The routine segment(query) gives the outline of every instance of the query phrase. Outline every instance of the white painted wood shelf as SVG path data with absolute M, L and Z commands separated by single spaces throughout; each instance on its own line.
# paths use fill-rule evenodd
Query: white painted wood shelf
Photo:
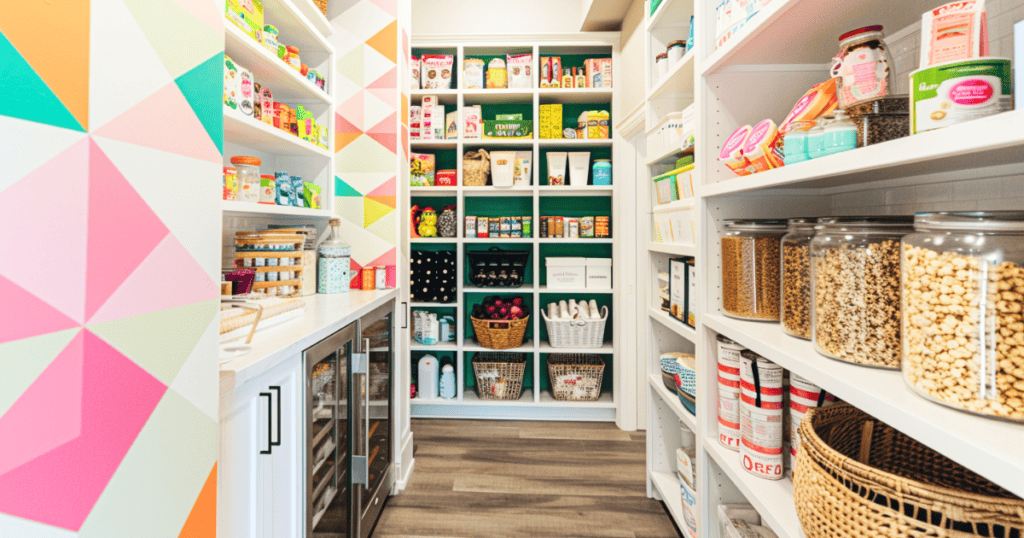
M 687 426 L 692 432 L 697 433 L 697 421 L 696 416 L 688 411 L 682 404 L 677 394 L 670 392 L 664 384 L 660 375 L 651 374 L 649 377 L 649 382 L 652 392 L 658 395 L 672 410 L 681 422 Z

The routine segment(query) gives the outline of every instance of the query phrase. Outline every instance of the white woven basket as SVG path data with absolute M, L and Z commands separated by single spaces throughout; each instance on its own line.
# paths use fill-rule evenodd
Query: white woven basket
M 539 309 L 546 324 L 549 343 L 552 348 L 598 348 L 603 347 L 605 327 L 608 316 L 608 307 L 604 305 L 601 309 L 601 319 L 597 320 L 551 320 L 543 309 Z

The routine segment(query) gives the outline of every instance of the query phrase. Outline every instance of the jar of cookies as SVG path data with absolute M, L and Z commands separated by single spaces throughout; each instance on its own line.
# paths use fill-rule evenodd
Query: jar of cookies
M 782 238 L 781 299 L 781 322 L 784 333 L 807 340 L 811 339 L 811 296 L 810 273 L 810 243 L 815 234 L 816 218 L 794 218 L 788 220 L 788 233 Z
M 913 231 L 913 217 L 827 217 L 820 219 L 810 248 L 813 307 L 811 312 L 812 338 L 816 350 L 823 355 L 851 363 L 882 368 L 900 369 L 900 238 Z
M 916 215 L 913 233 L 904 237 L 902 243 L 902 318 L 903 340 L 902 367 L 905 379 L 912 389 L 927 398 L 955 408 L 983 415 L 1024 422 L 1024 211 L 998 211 L 961 213 L 923 213 Z
M 726 231 L 721 238 L 722 296 L 722 309 L 724 314 L 743 319 L 779 322 L 780 298 L 780 241 L 787 229 L 785 220 L 727 220 Z

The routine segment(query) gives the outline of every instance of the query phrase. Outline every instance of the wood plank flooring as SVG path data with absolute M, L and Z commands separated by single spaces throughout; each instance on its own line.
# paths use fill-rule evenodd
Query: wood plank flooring
M 379 538 L 676 538 L 680 536 L 661 503 L 646 497 L 645 466 L 645 438 L 643 432 L 623 432 L 612 424 L 596 423 L 517 422 L 413 419 L 415 470 L 406 491 L 389 499 L 373 536 Z

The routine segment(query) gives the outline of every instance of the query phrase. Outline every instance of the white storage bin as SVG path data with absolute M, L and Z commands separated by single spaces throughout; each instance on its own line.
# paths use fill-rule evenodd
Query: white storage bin
M 512 151 L 494 151 L 490 153 L 492 182 L 494 187 L 512 187 L 514 184 L 514 165 L 516 157 L 516 152 Z
M 612 289 L 611 275 L 612 269 L 612 258 L 586 258 L 586 289 Z
M 547 288 L 552 289 L 581 288 L 586 288 L 586 258 L 578 257 L 548 257 L 545 262 L 546 270 Z

